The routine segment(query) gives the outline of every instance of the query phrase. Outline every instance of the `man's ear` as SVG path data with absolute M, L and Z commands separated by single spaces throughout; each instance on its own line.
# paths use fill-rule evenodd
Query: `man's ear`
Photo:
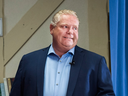
M 52 35 L 54 28 L 54 27 L 51 23 L 50 25 L 50 34 Z

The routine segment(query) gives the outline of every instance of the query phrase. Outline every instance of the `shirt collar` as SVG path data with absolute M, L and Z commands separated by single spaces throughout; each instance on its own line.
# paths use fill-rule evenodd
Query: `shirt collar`
M 48 54 L 48 55 L 53 54 L 51 53 L 56 54 L 53 48 L 52 43 L 49 49 Z M 70 54 L 74 55 L 75 47 L 74 47 L 71 49 L 66 53 L 70 53 Z

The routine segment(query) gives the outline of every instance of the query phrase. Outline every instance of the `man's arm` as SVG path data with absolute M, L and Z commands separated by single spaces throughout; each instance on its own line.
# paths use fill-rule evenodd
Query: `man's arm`
M 103 58 L 102 58 L 99 65 L 98 76 L 98 91 L 97 96 L 115 96 L 113 89 L 111 78 L 111 75 L 106 63 L 105 59 Z
M 23 77 L 22 79 L 23 65 L 23 58 L 22 58 L 19 65 L 15 78 L 14 82 L 13 83 L 11 91 L 9 96 L 23 96 L 23 88 L 22 90 L 23 84 L 22 85 L 23 82 L 22 81 Z

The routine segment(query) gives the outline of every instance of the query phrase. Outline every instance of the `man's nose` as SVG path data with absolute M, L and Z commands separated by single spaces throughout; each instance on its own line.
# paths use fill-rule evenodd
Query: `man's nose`
M 71 34 L 73 34 L 73 28 L 71 27 L 69 27 L 68 33 Z

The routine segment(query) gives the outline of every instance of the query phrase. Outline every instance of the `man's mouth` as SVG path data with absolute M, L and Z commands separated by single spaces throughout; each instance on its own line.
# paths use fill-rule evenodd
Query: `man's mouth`
M 64 38 L 71 39 L 73 38 L 68 37 L 64 37 Z

